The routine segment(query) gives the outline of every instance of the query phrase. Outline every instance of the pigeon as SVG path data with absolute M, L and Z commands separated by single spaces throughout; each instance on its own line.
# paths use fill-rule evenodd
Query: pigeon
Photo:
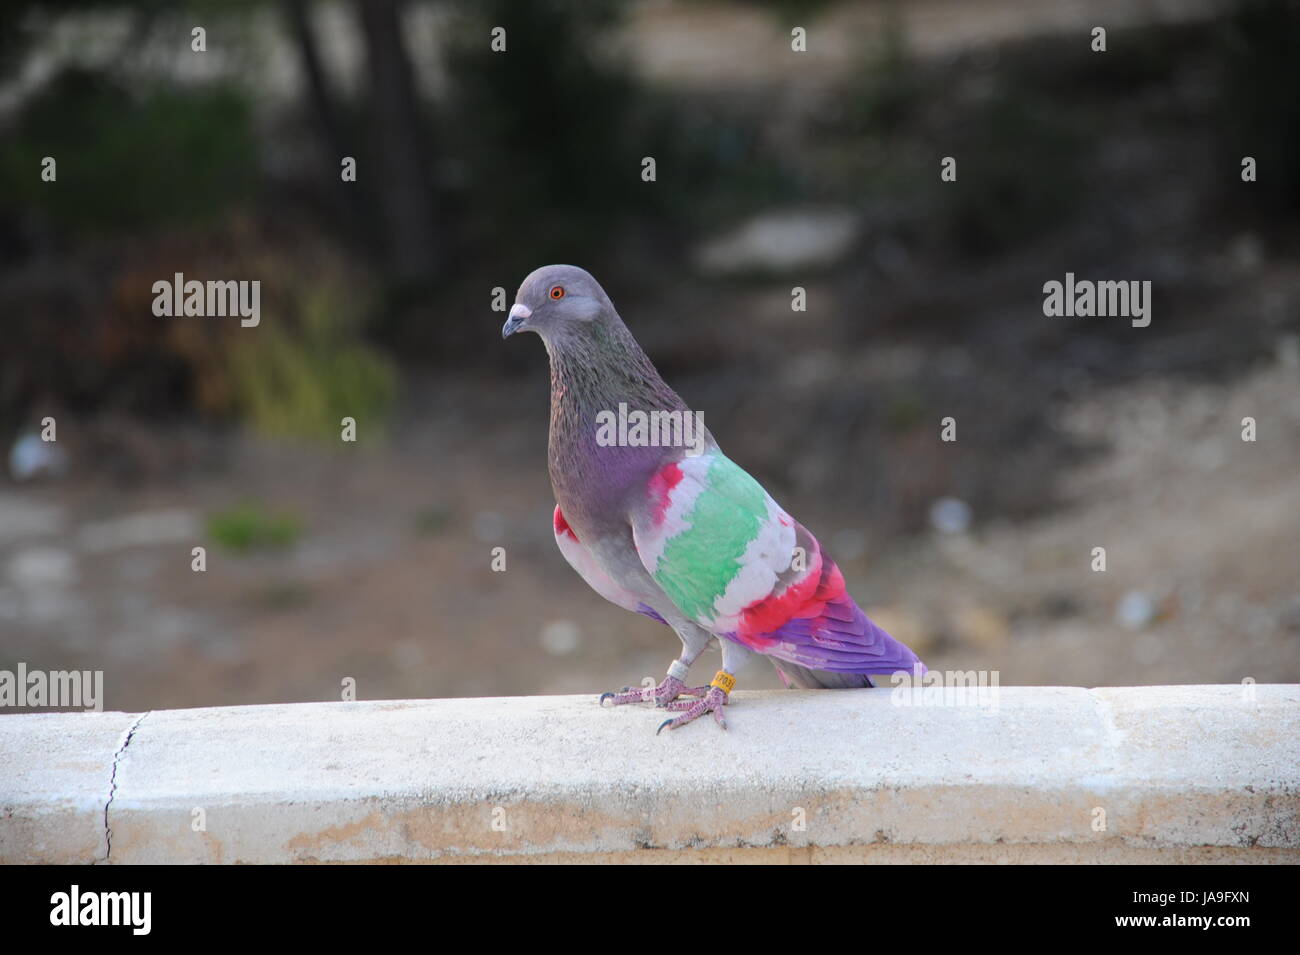
M 848 594 L 842 572 L 810 532 L 791 517 L 752 476 L 725 455 L 702 421 L 663 379 L 623 322 L 603 289 L 589 273 L 573 265 L 547 265 L 532 272 L 522 283 L 502 330 L 503 339 L 524 330 L 541 336 L 550 360 L 549 472 L 556 501 L 552 528 L 561 554 L 594 591 L 612 603 L 671 627 L 684 647 L 658 686 L 602 694 L 600 704 L 652 703 L 678 714 L 659 725 L 674 730 L 709 712 L 725 730 L 725 710 L 739 670 L 754 654 L 769 657 L 786 687 L 821 688 L 871 687 L 873 675 L 926 672 L 916 653 L 871 621 Z M 722 667 L 708 686 L 688 686 L 689 668 L 714 641 L 722 648 Z

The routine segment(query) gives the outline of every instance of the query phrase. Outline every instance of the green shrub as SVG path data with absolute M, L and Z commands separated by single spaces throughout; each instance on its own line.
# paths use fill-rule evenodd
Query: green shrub
M 357 314 L 335 289 L 328 286 L 303 293 L 295 322 L 264 321 L 254 333 L 235 336 L 227 357 L 235 405 L 256 430 L 271 436 L 315 438 L 324 441 L 339 441 L 344 416 L 357 420 L 358 439 L 385 431 L 385 419 L 397 392 L 397 374 L 392 362 L 360 340 Z
M 94 232 L 131 232 L 145 226 L 199 223 L 228 211 L 230 205 L 250 194 L 256 178 L 256 155 L 248 102 L 233 87 L 161 88 L 136 97 L 104 74 L 82 70 L 67 70 L 26 103 L 0 150 L 0 202 L 39 209 L 65 228 Z M 42 159 L 48 155 L 57 161 L 57 183 L 41 181 Z
M 292 545 L 301 534 L 301 524 L 295 516 L 282 512 L 270 511 L 255 503 L 245 503 L 210 515 L 207 521 L 207 529 L 210 539 L 225 550 L 237 553 L 246 553 L 258 550 L 284 549 Z

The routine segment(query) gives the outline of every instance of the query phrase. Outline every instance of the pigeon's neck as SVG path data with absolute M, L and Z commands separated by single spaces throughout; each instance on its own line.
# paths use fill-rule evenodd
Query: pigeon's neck
M 551 371 L 550 473 L 557 500 L 570 523 L 618 519 L 624 509 L 629 490 L 643 485 L 672 450 L 664 447 L 630 447 L 609 443 L 600 437 L 601 420 L 636 411 L 687 411 L 685 403 L 661 378 L 648 357 L 619 320 L 586 329 L 572 338 L 547 342 Z

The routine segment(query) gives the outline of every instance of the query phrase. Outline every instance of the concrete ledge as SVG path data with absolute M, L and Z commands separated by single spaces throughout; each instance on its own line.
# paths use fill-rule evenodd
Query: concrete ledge
M 649 707 L 597 708 L 594 696 L 304 704 L 105 714 L 68 713 L 0 716 L 0 862 L 227 863 L 404 861 L 1103 862 L 1299 862 L 1300 858 L 1300 685 L 1262 685 L 1250 700 L 1242 686 L 1186 686 L 1100 689 L 1003 687 L 996 707 L 897 706 L 888 690 L 738 692 L 724 733 L 707 721 L 655 737 L 663 713 Z

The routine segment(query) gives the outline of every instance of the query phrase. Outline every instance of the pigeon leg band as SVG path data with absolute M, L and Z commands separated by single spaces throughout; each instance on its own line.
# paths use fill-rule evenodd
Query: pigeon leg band
M 667 672 L 668 676 L 675 678 L 684 682 L 689 674 L 689 667 L 680 660 L 674 660 L 669 666 Z
M 736 685 L 736 681 L 735 677 L 723 670 L 719 670 L 715 675 L 710 685 L 719 689 L 729 695 Z

